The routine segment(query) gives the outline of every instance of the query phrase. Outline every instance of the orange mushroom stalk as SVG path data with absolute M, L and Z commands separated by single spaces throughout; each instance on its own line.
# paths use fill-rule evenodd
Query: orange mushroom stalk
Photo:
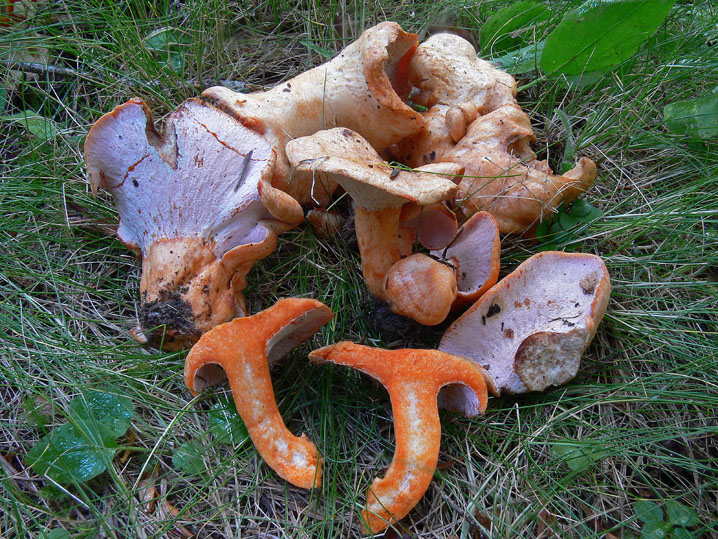
M 389 392 L 393 409 L 396 445 L 395 454 L 385 476 L 374 480 L 367 492 L 367 505 L 362 514 L 366 527 L 373 533 L 379 532 L 405 516 L 418 502 L 430 484 L 438 459 L 441 429 L 437 406 L 437 395 L 441 387 L 450 384 L 463 384 L 475 393 L 478 400 L 477 413 L 484 413 L 488 399 L 487 388 L 494 394 L 495 388 L 489 374 L 464 358 L 434 350 L 417 350 L 411 349 L 393 350 L 377 349 L 344 341 L 310 352 L 309 359 L 316 362 L 330 362 L 351 367 L 371 376 L 383 384 Z
M 311 488 L 321 485 L 321 461 L 316 446 L 304 436 L 296 437 L 288 430 L 281 417 L 275 399 L 268 367 L 311 336 L 332 318 L 332 312 L 327 306 L 315 300 L 291 298 L 281 300 L 270 308 L 250 317 L 240 318 L 213 328 L 195 344 L 186 359 L 184 372 L 185 382 L 191 391 L 198 392 L 227 378 L 234 397 L 235 405 L 259 453 L 271 468 L 287 481 L 301 488 Z

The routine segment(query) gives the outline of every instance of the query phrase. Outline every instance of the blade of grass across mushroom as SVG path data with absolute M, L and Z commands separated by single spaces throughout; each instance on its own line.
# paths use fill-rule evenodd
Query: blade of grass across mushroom
M 150 110 L 140 99 L 132 99 L 99 119 L 90 131 L 85 144 L 85 157 L 90 182 L 94 191 L 101 187 L 112 193 L 120 218 L 117 234 L 123 243 L 142 255 L 141 304 L 141 324 L 145 332 L 168 348 L 177 348 L 189 345 L 211 327 L 245 313 L 242 291 L 246 284 L 245 276 L 255 261 L 269 255 L 275 247 L 277 234 L 299 224 L 304 216 L 299 204 L 269 184 L 275 157 L 268 141 L 243 125 L 234 117 L 201 100 L 189 99 L 168 117 L 163 136 L 156 131 Z
M 404 32 L 396 22 L 384 22 L 365 31 L 358 40 L 343 50 L 331 61 L 303 73 L 269 91 L 242 95 L 223 87 L 214 87 L 206 90 L 203 95 L 211 98 L 220 106 L 235 113 L 244 124 L 261 134 L 270 141 L 277 155 L 277 161 L 271 184 L 289 193 L 302 204 L 326 205 L 334 188 L 330 182 L 319 181 L 309 173 L 295 171 L 290 177 L 290 166 L 285 153 L 285 145 L 292 139 L 312 134 L 323 129 L 343 126 L 359 132 L 375 148 L 380 151 L 423 128 L 422 116 L 405 103 L 411 88 L 407 78 L 408 64 L 417 46 L 417 35 Z
M 429 162 L 456 162 L 465 167 L 457 202 L 457 213 L 464 219 L 481 210 L 489 211 L 496 218 L 502 233 L 523 233 L 531 231 L 542 219 L 551 217 L 561 202 L 572 200 L 589 188 L 595 178 L 596 170 L 594 163 L 588 158 L 581 158 L 576 167 L 562 175 L 554 175 L 546 161 L 537 161 L 528 143 L 535 139 L 529 117 L 516 103 L 516 82 L 511 76 L 498 70 L 479 58 L 470 43 L 455 35 L 442 34 L 434 36 L 420 45 L 409 66 L 409 78 L 420 90 L 413 100 L 430 108 L 424 115 L 424 127 L 422 131 L 403 140 L 399 145 L 399 155 L 410 167 Z
M 290 141 L 286 146 L 287 157 L 296 170 L 326 174 L 348 192 L 355 204 L 355 226 L 362 262 L 363 274 L 369 290 L 376 296 L 396 306 L 400 304 L 400 298 L 393 296 L 395 292 L 402 295 L 401 286 L 387 291 L 385 279 L 387 272 L 404 254 L 399 230 L 402 205 L 409 202 L 419 206 L 433 205 L 449 198 L 456 192 L 457 187 L 451 179 L 462 172 L 462 167 L 449 163 L 428 165 L 415 170 L 406 170 L 389 167 L 367 141 L 350 129 L 335 128 Z M 456 285 L 454 277 L 453 281 L 441 280 L 448 287 L 434 292 L 445 301 L 427 319 L 423 312 L 400 309 L 402 314 L 425 324 L 436 324 L 445 318 L 456 295 Z M 430 266 L 443 264 L 428 258 L 421 266 L 423 276 L 435 275 Z M 424 290 L 439 281 L 423 282 Z
M 396 449 L 390 465 L 384 477 L 375 479 L 367 492 L 366 510 L 361 511 L 365 527 L 373 533 L 377 533 L 406 516 L 422 497 L 430 483 L 438 461 L 441 430 L 437 406 L 437 395 L 441 387 L 450 384 L 461 384 L 475 395 L 477 404 L 472 414 L 484 413 L 488 402 L 488 390 L 495 394 L 495 387 L 491 378 L 485 371 L 465 358 L 433 350 L 386 350 L 359 345 L 345 341 L 310 352 L 309 359 L 316 362 L 330 362 L 354 368 L 374 378 L 384 385 L 390 395 L 393 411 Z
M 236 319 L 216 327 L 205 334 L 192 348 L 186 359 L 184 373 L 186 386 L 195 393 L 228 379 L 236 407 L 258 452 L 271 468 L 287 481 L 301 488 L 320 487 L 322 476 L 321 461 L 316 446 L 303 435 L 297 438 L 287 428 L 279 412 L 275 399 L 269 370 L 270 366 L 313 335 L 334 316 L 326 305 L 311 299 L 288 298 L 281 300 L 268 309 L 249 317 Z
M 448 328 L 441 340 L 439 350 L 469 358 L 487 370 L 495 380 L 500 391 L 512 394 L 543 390 L 552 385 L 561 385 L 574 378 L 578 371 L 581 356 L 594 336 L 606 310 L 611 289 L 608 271 L 600 257 L 589 254 L 546 251 L 530 257 L 514 271 L 489 290 L 465 313 Z M 448 387 L 443 390 L 439 397 L 441 407 L 463 411 L 475 406 L 474 397 L 461 388 Z

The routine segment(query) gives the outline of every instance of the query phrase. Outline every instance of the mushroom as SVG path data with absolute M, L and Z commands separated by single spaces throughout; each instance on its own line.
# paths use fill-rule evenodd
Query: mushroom
M 262 135 L 270 141 L 277 157 L 272 179 L 273 185 L 287 192 L 303 204 L 314 202 L 318 205 L 325 204 L 333 188 L 331 184 L 317 183 L 311 174 L 294 173 L 290 179 L 290 167 L 285 154 L 286 143 L 292 139 L 313 134 L 319 130 L 341 126 L 357 131 L 375 148 L 380 151 L 422 128 L 422 116 L 405 103 L 411 87 L 407 79 L 407 65 L 417 46 L 417 35 L 404 32 L 396 22 L 384 22 L 365 31 L 358 40 L 347 47 L 329 62 L 303 73 L 268 91 L 249 94 L 239 94 L 223 87 L 208 88 L 203 94 L 238 116 L 244 124 Z
M 447 329 L 441 340 L 439 350 L 467 357 L 485 368 L 495 380 L 500 391 L 512 394 L 543 390 L 549 386 L 564 384 L 577 374 L 581 356 L 592 339 L 607 307 L 611 287 L 608 272 L 602 260 L 596 255 L 547 251 L 532 256 L 487 292 L 466 312 Z M 439 397 L 442 407 L 468 412 L 476 406 L 475 397 L 460 387 L 445 388 Z
M 546 161 L 537 161 L 528 143 L 535 139 L 528 115 L 516 104 L 516 82 L 511 76 L 496 69 L 478 58 L 470 43 L 454 34 L 439 34 L 420 44 L 409 65 L 409 79 L 421 91 L 411 99 L 430 108 L 424 115 L 424 129 L 400 142 L 398 152 L 403 162 L 412 167 L 435 162 L 452 162 L 461 164 L 465 168 L 456 199 L 456 211 L 462 219 L 480 210 L 489 211 L 496 219 L 502 233 L 521 233 L 529 231 L 543 219 L 550 218 L 561 203 L 572 200 L 590 187 L 596 175 L 596 166 L 589 158 L 581 158 L 576 167 L 561 175 L 553 174 Z
M 462 384 L 475 394 L 477 404 L 474 413 L 484 413 L 488 399 L 487 388 L 495 394 L 495 388 L 491 379 L 483 370 L 464 358 L 434 350 L 416 350 L 412 349 L 392 350 L 373 348 L 344 341 L 311 352 L 308 357 L 315 362 L 330 362 L 351 367 L 371 376 L 384 385 L 389 393 L 393 410 L 396 446 L 392 461 L 384 477 L 375 479 L 367 491 L 366 509 L 361 512 L 367 530 L 377 533 L 404 517 L 416 504 L 429 486 L 438 461 L 441 430 L 436 400 L 440 388 L 447 384 Z
M 452 308 L 456 308 L 464 306 L 475 301 L 497 282 L 500 268 L 500 252 L 501 248 L 498 225 L 492 215 L 487 212 L 478 212 L 466 221 L 458 231 L 453 240 L 445 249 L 432 251 L 432 254 L 455 269 L 458 293 Z
M 123 243 L 142 256 L 142 276 L 140 286 L 142 328 L 167 348 L 180 348 L 197 340 L 201 333 L 216 325 L 246 313 L 242 291 L 247 285 L 245 278 L 255 261 L 270 255 L 276 244 L 277 234 L 295 226 L 303 220 L 301 205 L 268 183 L 275 159 L 270 144 L 262 137 L 244 126 L 234 117 L 199 99 L 190 99 L 168 116 L 163 137 L 156 131 L 150 109 L 139 99 L 135 98 L 119 106 L 98 120 L 89 133 L 85 145 L 85 158 L 93 191 L 103 187 L 112 193 L 120 218 L 117 234 Z
M 187 355 L 184 371 L 185 383 L 194 394 L 228 378 L 236 407 L 258 452 L 271 468 L 287 481 L 301 488 L 319 487 L 321 483 L 321 460 L 315 445 L 304 436 L 298 437 L 292 435 L 281 418 L 274 396 L 269 370 L 270 366 L 309 338 L 333 317 L 332 312 L 326 305 L 311 299 L 288 298 L 281 300 L 270 308 L 249 317 L 239 318 L 214 328 L 202 336 Z
M 414 241 L 419 241 L 426 249 L 433 250 L 443 249 L 452 242 L 458 230 L 456 215 L 442 203 L 425 206 L 420 206 L 413 203 L 407 203 L 402 206 L 400 217 L 400 235 L 407 246 L 402 248 L 402 254 L 409 256 Z
M 296 170 L 310 172 L 315 175 L 326 174 L 348 192 L 355 204 L 355 228 L 361 256 L 363 274 L 369 290 L 376 296 L 396 306 L 401 300 L 393 294 L 405 292 L 403 285 L 386 289 L 386 276 L 391 266 L 401 258 L 406 247 L 400 239 L 400 220 L 402 206 L 409 201 L 420 206 L 435 204 L 452 196 L 456 190 L 456 185 L 445 177 L 461 174 L 461 167 L 450 163 L 419 168 L 415 171 L 389 167 L 366 141 L 351 129 L 335 128 L 290 141 L 286 147 L 287 157 Z M 437 296 L 449 302 L 439 308 L 444 317 L 455 297 L 455 278 L 454 283 L 446 282 L 449 288 L 438 292 Z M 432 313 L 427 319 L 422 312 L 400 312 L 424 324 L 435 324 L 438 314 Z M 441 266 L 442 264 L 423 255 L 419 255 L 428 259 L 421 265 L 423 276 L 434 275 L 428 270 L 429 266 Z M 405 286 L 412 286 L 416 281 L 406 281 Z

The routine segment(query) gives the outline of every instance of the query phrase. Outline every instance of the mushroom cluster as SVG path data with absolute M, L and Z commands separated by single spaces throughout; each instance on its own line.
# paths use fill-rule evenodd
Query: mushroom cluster
M 282 478 L 301 488 L 318 487 L 322 480 L 322 460 L 315 444 L 291 433 L 282 420 L 273 393 L 269 367 L 308 339 L 333 317 L 330 309 L 316 300 L 289 298 L 249 317 L 242 294 L 250 267 L 275 249 L 277 235 L 303 222 L 305 209 L 320 217 L 339 188 L 351 197 L 363 275 L 370 293 L 387 302 L 393 311 L 425 325 L 438 325 L 453 311 L 471 305 L 446 331 L 437 350 L 384 350 L 342 341 L 310 352 L 310 361 L 348 366 L 377 379 L 389 391 L 395 423 L 396 450 L 386 475 L 371 484 L 362 518 L 367 531 L 379 532 L 405 516 L 425 493 L 437 463 L 441 428 L 437 408 L 452 409 L 471 417 L 485 412 L 489 394 L 535 392 L 572 380 L 607 308 L 610 283 L 605 264 L 595 255 L 546 252 L 534 255 L 499 282 L 500 233 L 524 234 L 588 188 L 595 178 L 596 166 L 586 157 L 565 174 L 556 175 L 529 148 L 534 137 L 528 116 L 517 104 L 515 79 L 480 59 L 470 43 L 455 35 L 439 34 L 422 43 L 395 23 L 386 22 L 370 29 L 332 60 L 267 91 L 241 95 L 221 87 L 206 89 L 203 99 L 189 99 L 168 116 L 163 133 L 157 132 L 148 106 L 134 98 L 98 120 L 87 137 L 85 154 L 91 186 L 111 191 L 120 216 L 119 238 L 142 257 L 141 332 L 168 349 L 194 345 L 185 362 L 185 384 L 195 393 L 228 378 L 237 408 L 260 455 Z M 426 108 L 423 114 L 408 105 L 409 100 Z

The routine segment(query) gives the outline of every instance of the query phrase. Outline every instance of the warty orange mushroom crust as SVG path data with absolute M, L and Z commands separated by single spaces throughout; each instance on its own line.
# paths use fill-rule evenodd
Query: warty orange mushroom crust
M 228 379 L 238 413 L 242 419 L 256 448 L 267 464 L 283 478 L 298 487 L 311 488 L 321 485 L 321 461 L 316 446 L 304 436 L 296 437 L 288 430 L 281 417 L 275 400 L 269 369 L 270 365 L 308 339 L 333 317 L 332 311 L 318 300 L 290 298 L 281 300 L 268 309 L 249 317 L 237 319 L 214 328 L 202 336 L 187 356 L 184 370 L 185 382 L 191 391 L 197 392 Z
M 491 378 L 487 373 L 467 359 L 435 350 L 417 350 L 413 349 L 385 350 L 344 341 L 310 352 L 309 359 L 316 362 L 330 362 L 351 367 L 371 376 L 383 384 L 390 394 L 394 419 L 396 447 L 393 459 L 384 477 L 375 479 L 367 493 L 366 509 L 361 512 L 367 528 L 373 533 L 377 533 L 405 516 L 416 504 L 428 488 L 438 461 L 441 430 L 437 406 L 437 395 L 441 387 L 450 384 L 463 384 L 475 392 L 479 402 L 479 414 L 485 411 L 488 399 L 487 389 L 496 395 L 496 389 Z

